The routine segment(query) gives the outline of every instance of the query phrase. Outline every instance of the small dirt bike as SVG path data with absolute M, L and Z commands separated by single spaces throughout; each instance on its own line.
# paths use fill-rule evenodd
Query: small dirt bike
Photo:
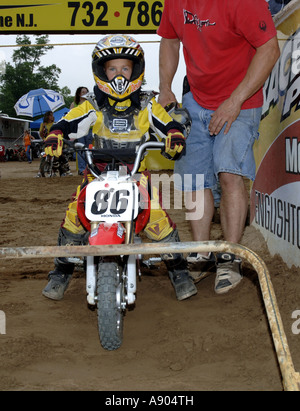
M 27 159 L 24 147 L 23 146 L 18 144 L 14 144 L 14 148 L 7 148 L 6 153 L 6 157 L 7 161 L 26 161 Z
M 148 191 L 138 180 L 138 170 L 143 156 L 147 149 L 160 149 L 164 147 L 164 142 L 148 142 L 141 144 L 137 151 L 121 149 L 106 150 L 98 149 L 87 149 L 80 143 L 71 143 L 77 152 L 84 153 L 87 161 L 88 167 L 95 179 L 88 184 L 82 189 L 78 198 L 77 208 L 78 216 L 82 224 L 89 232 L 89 245 L 95 245 L 114 244 L 119 246 L 120 255 L 107 257 L 86 256 L 86 287 L 88 304 L 97 307 L 99 333 L 101 345 L 108 350 L 115 350 L 121 346 L 123 339 L 123 318 L 127 307 L 134 305 L 137 286 L 137 276 L 139 272 L 139 263 L 150 267 L 161 261 L 159 257 L 141 261 L 142 255 L 134 255 L 126 256 L 122 255 L 122 244 L 141 243 L 138 233 L 145 227 L 148 220 L 150 211 L 150 200 Z M 101 172 L 94 163 L 98 161 L 106 164 L 105 171 Z M 133 162 L 133 167 L 131 171 L 124 165 Z

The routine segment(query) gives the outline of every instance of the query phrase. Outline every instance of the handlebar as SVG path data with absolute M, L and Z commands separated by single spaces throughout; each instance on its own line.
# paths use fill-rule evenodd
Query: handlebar
M 164 148 L 165 144 L 164 142 L 151 142 L 151 141 L 141 144 L 136 152 L 129 150 L 123 149 L 119 150 L 113 149 L 102 149 L 88 148 L 82 143 L 75 141 L 65 140 L 64 138 L 64 143 L 71 147 L 76 151 L 80 151 L 85 153 L 86 160 L 88 165 L 91 172 L 95 177 L 100 177 L 101 173 L 95 166 L 93 162 L 93 158 L 103 158 L 108 157 L 112 159 L 124 159 L 129 156 L 135 156 L 133 167 L 131 173 L 132 176 L 137 173 L 140 166 L 141 159 L 145 151 L 149 149 L 160 149 Z

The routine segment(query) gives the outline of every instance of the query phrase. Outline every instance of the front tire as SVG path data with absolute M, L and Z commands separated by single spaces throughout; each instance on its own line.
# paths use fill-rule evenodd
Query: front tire
M 123 317 L 124 313 L 121 305 L 123 292 L 120 269 L 116 262 L 107 262 L 103 263 L 99 263 L 98 269 L 97 288 L 97 293 L 98 325 L 100 341 L 103 348 L 107 350 L 116 350 L 121 346 L 123 339 Z
M 48 178 L 52 177 L 53 173 L 53 169 L 52 171 L 53 165 L 53 157 L 51 157 L 47 156 L 42 162 L 40 166 L 40 170 L 43 177 L 47 177 Z

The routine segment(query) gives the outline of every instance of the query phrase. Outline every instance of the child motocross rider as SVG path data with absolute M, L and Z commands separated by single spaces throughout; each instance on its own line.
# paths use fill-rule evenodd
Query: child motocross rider
M 131 37 L 126 35 L 109 35 L 100 40 L 95 47 L 92 54 L 92 69 L 95 81 L 94 94 L 90 93 L 86 95 L 86 101 L 73 109 L 57 123 L 52 126 L 50 133 L 45 141 L 45 150 L 47 154 L 59 156 L 62 151 L 63 139 L 77 139 L 87 134 L 91 126 L 94 137 L 94 144 L 96 148 L 131 148 L 150 138 L 150 128 L 160 137 L 165 138 L 165 148 L 162 154 L 167 158 L 175 160 L 180 157 L 185 146 L 184 127 L 170 116 L 161 105 L 157 103 L 153 93 L 145 93 L 140 90 L 144 76 L 145 65 L 143 48 Z M 187 264 L 181 253 L 162 254 L 162 259 L 165 263 L 178 300 L 184 300 L 198 292 L 187 269 Z M 89 234 L 81 224 L 77 216 L 77 198 L 80 191 L 79 186 L 76 195 L 68 208 L 58 233 L 58 245 L 86 245 Z M 157 242 L 180 242 L 175 224 L 170 219 L 164 209 L 159 206 L 151 210 L 149 219 L 144 231 L 148 238 Z M 71 278 L 75 265 L 63 257 L 55 259 L 55 269 L 48 274 L 49 281 L 43 291 L 43 295 L 51 299 L 58 300 L 62 299 Z M 153 186 L 151 203 L 158 202 L 159 194 Z M 91 181 L 94 177 L 85 169 L 85 180 Z

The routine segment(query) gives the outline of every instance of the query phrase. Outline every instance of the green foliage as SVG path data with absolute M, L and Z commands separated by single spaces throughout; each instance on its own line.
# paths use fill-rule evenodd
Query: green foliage
M 19 47 L 14 51 L 12 56 L 13 64 L 7 63 L 5 71 L 0 72 L 0 111 L 14 117 L 16 116 L 14 106 L 18 99 L 31 90 L 41 88 L 49 89 L 60 92 L 61 91 L 58 85 L 59 74 L 61 73 L 61 69 L 54 64 L 50 66 L 45 67 L 41 65 L 41 58 L 54 46 L 48 45 L 49 41 L 48 35 L 43 35 L 35 36 L 35 44 L 32 44 L 28 36 L 25 35 L 21 36 L 17 36 L 16 41 Z M 67 98 L 67 93 L 71 91 L 65 86 L 63 96 Z
M 65 104 L 65 105 L 68 109 L 72 103 L 74 99 L 74 96 L 71 95 L 71 91 L 68 87 L 64 86 L 60 91 L 60 92 L 64 98 Z

